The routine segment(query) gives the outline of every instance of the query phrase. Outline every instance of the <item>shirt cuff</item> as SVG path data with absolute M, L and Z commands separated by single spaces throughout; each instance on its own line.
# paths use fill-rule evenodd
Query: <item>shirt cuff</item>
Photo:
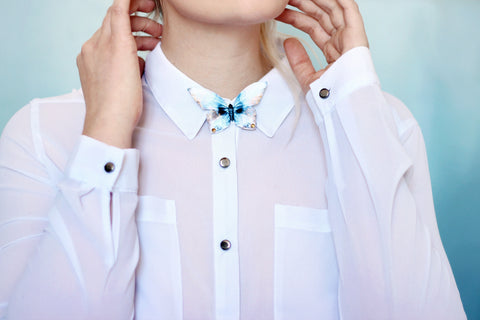
M 346 52 L 335 62 L 329 68 L 319 79 L 310 84 L 310 90 L 307 94 L 307 101 L 314 102 L 320 111 L 322 116 L 333 111 L 336 104 L 339 101 L 361 87 L 373 84 L 380 85 L 379 80 L 374 67 L 370 51 L 367 47 L 356 47 Z
M 79 140 L 76 150 L 67 168 L 66 173 L 69 178 L 85 183 L 94 187 L 99 187 L 111 190 L 118 190 L 136 192 L 138 188 L 139 152 L 135 149 L 121 149 L 104 143 L 87 136 L 82 135 Z

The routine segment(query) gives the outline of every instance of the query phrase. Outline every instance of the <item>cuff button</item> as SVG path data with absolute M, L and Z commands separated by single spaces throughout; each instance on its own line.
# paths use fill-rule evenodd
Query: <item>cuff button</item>
M 321 88 L 319 95 L 322 99 L 326 99 L 328 98 L 330 94 L 330 90 L 325 88 L 323 88 L 322 90 Z
M 107 173 L 110 173 L 114 171 L 115 169 L 115 165 L 111 162 L 109 162 L 105 164 L 104 169 Z

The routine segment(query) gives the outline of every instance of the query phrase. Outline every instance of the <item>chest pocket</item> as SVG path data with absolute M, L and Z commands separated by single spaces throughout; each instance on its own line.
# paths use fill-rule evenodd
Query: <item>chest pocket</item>
M 276 320 L 297 319 L 338 319 L 337 289 L 338 285 L 338 270 L 327 210 L 276 204 L 275 209 L 275 242 L 274 265 L 274 304 Z
M 136 212 L 136 216 L 140 247 L 140 261 L 137 268 L 135 306 L 135 319 L 183 319 L 183 306 L 180 255 L 176 218 L 176 212 L 175 201 L 148 196 L 140 196 Z

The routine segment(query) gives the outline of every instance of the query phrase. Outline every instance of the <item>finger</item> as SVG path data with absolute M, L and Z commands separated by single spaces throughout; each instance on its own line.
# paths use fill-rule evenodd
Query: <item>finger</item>
M 129 8 L 132 1 L 133 0 L 114 0 L 112 5 L 111 7 L 119 8 L 115 10 L 118 10 L 123 13 L 127 13 L 129 12 Z
M 330 20 L 331 20 L 334 27 L 338 29 L 344 27 L 345 25 L 345 21 L 344 19 L 342 7 L 338 4 L 337 0 L 311 0 L 330 16 Z
M 143 58 L 139 57 L 138 58 L 140 72 L 140 76 L 142 76 L 144 72 L 145 68 L 145 60 Z
M 153 36 L 154 37 L 161 37 L 163 28 L 161 24 L 151 19 L 145 17 L 135 16 L 131 16 L 130 20 L 131 22 L 131 31 L 133 32 L 137 32 L 139 31 L 144 32 Z
M 330 41 L 325 46 L 323 51 L 327 62 L 329 65 L 336 61 L 339 57 L 340 59 L 341 54 L 336 48 L 334 44 Z
M 114 0 L 114 4 L 109 8 L 109 13 L 111 16 L 111 23 L 112 35 L 114 36 L 130 34 L 131 33 L 130 18 L 129 10 L 130 0 Z
M 286 55 L 292 69 L 295 75 L 301 86 L 304 93 L 308 92 L 310 83 L 313 82 L 316 73 L 312 63 L 305 49 L 298 39 L 290 38 L 284 41 L 284 46 Z
M 301 12 L 296 11 L 289 9 L 285 9 L 281 15 L 276 18 L 277 20 L 285 23 L 290 24 L 294 27 L 308 34 L 319 48 L 323 51 L 323 49 L 326 43 L 330 38 L 330 35 L 323 28 L 318 21 L 311 17 Z
M 322 25 L 323 29 L 327 31 L 329 35 L 332 35 L 335 29 L 332 23 L 328 14 L 317 5 L 310 0 L 290 0 L 289 4 L 297 8 L 315 19 Z
M 358 4 L 353 0 L 338 0 L 343 9 L 345 18 L 346 28 L 350 28 L 353 32 L 355 38 L 360 40 L 355 45 L 359 45 L 369 47 L 368 39 L 366 34 L 365 27 L 361 13 Z M 353 47 L 351 46 L 344 48 L 344 52 L 345 52 Z
M 153 11 L 155 8 L 155 2 L 152 0 L 133 0 L 130 4 L 130 8 L 129 13 L 131 14 L 138 11 L 139 12 L 149 13 Z
M 135 40 L 138 52 L 139 51 L 152 51 L 157 45 L 160 41 L 160 39 L 152 37 L 135 36 Z
M 101 29 L 101 33 L 104 34 L 110 34 L 111 32 L 111 12 L 110 8 L 109 8 L 102 23 Z
M 351 27 L 357 27 L 361 25 L 363 28 L 363 21 L 358 4 L 353 0 L 338 0 L 338 2 L 342 8 L 344 13 L 345 20 L 346 26 Z

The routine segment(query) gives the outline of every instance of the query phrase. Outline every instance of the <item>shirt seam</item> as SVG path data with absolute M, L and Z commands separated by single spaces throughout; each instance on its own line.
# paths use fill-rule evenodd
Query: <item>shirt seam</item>
M 39 115 L 39 105 L 37 100 L 33 100 L 30 105 L 30 128 L 32 137 L 32 141 L 34 145 L 36 155 L 39 161 L 46 172 L 50 181 L 52 181 L 52 175 L 46 164 L 46 155 L 43 142 L 43 139 L 40 132 Z

